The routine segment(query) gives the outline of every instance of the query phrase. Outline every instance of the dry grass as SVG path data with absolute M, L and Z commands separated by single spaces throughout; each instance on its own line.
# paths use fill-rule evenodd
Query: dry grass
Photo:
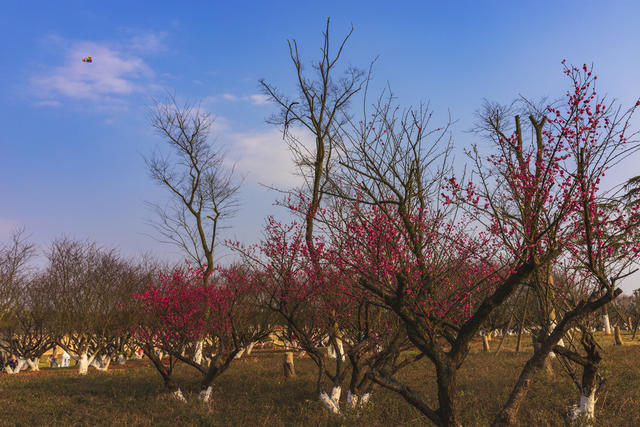
M 322 425 L 397 426 L 429 425 L 428 421 L 394 394 L 378 389 L 374 393 L 372 405 L 360 415 L 347 413 L 344 417 L 332 416 L 317 403 L 314 391 L 314 370 L 310 359 L 296 358 L 297 377 L 289 382 L 282 378 L 281 355 L 266 350 L 236 362 L 215 384 L 212 402 L 208 406 L 199 403 L 192 392 L 197 389 L 198 375 L 186 368 L 178 369 L 178 380 L 185 385 L 189 404 L 177 403 L 167 395 L 158 375 L 147 363 L 130 362 L 125 369 L 116 369 L 106 373 L 91 370 L 87 377 L 78 377 L 74 369 L 44 369 L 38 373 L 24 373 L 12 376 L 0 374 L 0 425 L 206 425 L 266 425 L 270 426 L 293 425 L 307 426 Z M 488 425 L 507 395 L 530 351 L 530 347 L 520 354 L 513 352 L 514 341 L 510 336 L 501 354 L 482 353 L 480 340 L 475 345 L 459 376 L 459 400 L 464 426 Z M 604 370 L 609 381 L 596 407 L 598 425 L 615 426 L 639 426 L 640 420 L 640 345 L 613 346 L 613 337 L 599 337 L 605 349 Z M 521 411 L 522 426 L 563 425 L 567 408 L 577 400 L 577 391 L 555 361 L 556 377 L 542 376 L 537 379 L 527 402 Z M 434 377 L 425 364 L 408 369 L 402 376 L 415 387 L 433 396 Z M 492 344 L 494 351 L 498 343 L 494 340 Z

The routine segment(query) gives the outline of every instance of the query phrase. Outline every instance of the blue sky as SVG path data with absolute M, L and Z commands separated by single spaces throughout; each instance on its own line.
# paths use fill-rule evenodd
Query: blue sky
M 12 227 L 25 226 L 41 248 L 58 235 L 92 239 L 130 255 L 149 250 L 166 259 L 179 259 L 179 252 L 154 240 L 146 220 L 154 216 L 145 208 L 144 201 L 162 202 L 166 194 L 149 180 L 142 157 L 161 142 L 148 125 L 146 106 L 168 89 L 182 99 L 201 100 L 204 107 L 217 117 L 216 135 L 246 178 L 242 194 L 243 208 L 225 235 L 249 242 L 259 236 L 265 215 L 279 211 L 272 204 L 278 196 L 257 184 L 262 183 L 285 187 L 297 181 L 289 174 L 291 164 L 278 130 L 264 122 L 274 110 L 259 92 L 258 79 L 264 78 L 290 92 L 294 83 L 285 40 L 296 38 L 306 59 L 317 56 L 325 21 L 330 15 L 332 33 L 340 38 L 353 24 L 355 31 L 345 53 L 345 63 L 363 67 L 379 55 L 373 74 L 376 88 L 389 83 L 403 105 L 429 100 L 436 116 L 444 119 L 449 112 L 457 122 L 452 131 L 457 148 L 467 146 L 477 138 L 466 132 L 473 123 L 473 113 L 485 99 L 508 102 L 520 94 L 533 98 L 562 96 L 566 82 L 561 71 L 561 59 L 577 64 L 594 63 L 600 88 L 627 106 L 640 97 L 640 26 L 640 3 L 629 1 L 580 1 L 560 2 L 424 2 L 330 2 L 273 1 L 269 2 L 86 2 L 3 2 L 0 8 L 0 115 L 3 124 L 0 138 L 0 240 L 5 238 Z M 622 178 L 636 173 L 637 157 L 620 166 L 613 174 Z M 81 63 L 81 56 L 93 55 L 94 64 Z

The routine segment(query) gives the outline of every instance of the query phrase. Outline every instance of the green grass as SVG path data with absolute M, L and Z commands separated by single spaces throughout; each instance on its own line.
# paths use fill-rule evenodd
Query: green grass
M 168 396 L 159 377 L 153 369 L 144 362 L 130 361 L 124 370 L 116 365 L 112 371 L 105 373 L 91 369 L 88 376 L 79 377 L 74 369 L 46 368 L 37 373 L 23 373 L 16 375 L 0 374 L 0 425 L 230 425 L 237 426 L 256 425 L 275 426 L 294 425 L 305 426 L 328 425 L 389 426 L 429 425 L 428 421 L 395 394 L 379 389 L 375 389 L 371 406 L 360 415 L 347 413 L 342 417 L 330 415 L 317 401 L 314 390 L 314 366 L 308 358 L 296 358 L 297 378 L 287 381 L 282 377 L 281 354 L 268 351 L 255 351 L 250 357 L 239 360 L 216 382 L 211 403 L 206 405 L 197 401 L 195 393 L 199 378 L 193 370 L 183 367 L 178 369 L 177 378 L 184 386 L 189 403 L 183 405 Z M 530 352 L 530 346 L 520 353 L 513 352 L 515 340 L 510 336 L 500 355 L 480 352 L 480 342 L 475 343 L 472 352 L 459 374 L 459 400 L 463 425 L 488 425 L 508 394 Z M 596 406 L 597 425 L 610 426 L 639 426 L 640 420 L 640 345 L 630 345 L 627 335 L 627 345 L 615 348 L 611 337 L 600 337 L 605 356 L 603 367 L 608 379 L 607 385 Z M 558 363 L 554 362 L 556 376 L 537 378 L 527 401 L 519 414 L 523 426 L 563 425 L 567 408 L 577 400 L 577 391 Z M 434 376 L 425 363 L 406 369 L 401 376 L 417 389 L 434 397 Z M 493 340 L 491 350 L 497 349 L 497 341 Z

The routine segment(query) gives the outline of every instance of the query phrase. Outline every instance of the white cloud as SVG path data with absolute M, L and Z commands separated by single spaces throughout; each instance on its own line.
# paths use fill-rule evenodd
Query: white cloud
M 234 102 L 240 99 L 240 98 L 235 95 L 229 93 L 225 93 L 221 95 L 222 99 L 225 99 L 223 100 Z
M 165 52 L 167 48 L 163 40 L 167 37 L 167 32 L 161 32 L 159 33 L 147 31 L 142 32 L 134 30 L 131 30 L 132 36 L 128 44 L 131 50 L 148 54 Z
M 35 103 L 36 106 L 41 107 L 58 107 L 62 106 L 62 103 L 58 101 L 54 100 L 42 100 L 44 101 L 39 101 Z
M 280 131 L 274 130 L 263 133 L 239 133 L 227 135 L 232 142 L 229 155 L 230 160 L 235 161 L 238 169 L 241 173 L 247 173 L 248 177 L 262 184 L 286 187 L 299 185 L 301 181 L 300 177 L 294 174 L 296 170 L 290 153 Z
M 269 96 L 268 96 L 264 94 L 254 94 L 249 96 L 249 97 L 251 101 L 254 105 L 265 105 L 269 104 L 270 100 Z
M 100 106 L 121 104 L 124 98 L 133 94 L 145 92 L 151 88 L 154 73 L 141 56 L 165 50 L 162 40 L 167 35 L 163 33 L 137 32 L 129 31 L 134 34 L 123 43 L 101 43 L 89 41 L 69 42 L 54 36 L 49 36 L 49 42 L 53 42 L 55 49 L 60 51 L 62 64 L 44 70 L 30 78 L 31 89 L 35 96 L 42 99 L 35 104 L 39 106 L 59 106 L 64 99 L 97 102 Z M 94 62 L 90 63 L 81 62 L 84 56 L 91 56 Z
M 205 97 L 203 101 L 205 103 L 211 104 L 216 103 L 221 101 L 232 102 L 248 102 L 254 105 L 265 105 L 269 104 L 269 97 L 263 94 L 237 95 L 230 93 L 222 93 L 224 94 L 209 96 Z

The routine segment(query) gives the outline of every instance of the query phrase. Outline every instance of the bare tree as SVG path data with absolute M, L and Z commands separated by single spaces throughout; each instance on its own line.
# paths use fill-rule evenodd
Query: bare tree
M 132 295 L 140 290 L 144 282 L 144 275 L 138 274 L 137 268 L 121 258 L 115 251 L 99 248 L 95 243 L 60 239 L 53 242 L 48 254 L 49 264 L 46 270 L 46 278 L 47 288 L 54 306 L 55 314 L 54 325 L 58 332 L 58 345 L 70 354 L 78 363 L 79 375 L 86 375 L 90 365 L 102 370 L 108 369 L 110 359 L 119 347 L 124 347 L 132 311 L 128 306 Z
M 28 264 L 35 254 L 35 246 L 28 241 L 24 229 L 17 229 L 11 234 L 9 242 L 0 246 L 0 321 L 6 315 L 28 280 Z
M 325 190 L 331 183 L 331 170 L 334 163 L 334 156 L 340 137 L 340 124 L 345 118 L 350 101 L 363 89 L 368 81 L 364 72 L 354 67 L 347 67 L 341 76 L 337 70 L 345 46 L 353 31 L 353 27 L 333 50 L 329 34 L 330 20 L 327 19 L 320 59 L 310 65 L 313 72 L 311 76 L 304 70 L 303 62 L 297 42 L 293 40 L 288 41 L 290 57 L 296 73 L 296 85 L 297 93 L 293 96 L 285 95 L 273 85 L 263 80 L 259 80 L 264 92 L 279 108 L 279 113 L 270 119 L 271 123 L 282 126 L 284 138 L 305 181 L 305 186 L 298 194 L 304 194 L 303 199 L 305 207 L 297 212 L 304 218 L 304 239 L 318 282 L 322 281 L 324 276 L 320 258 L 315 241 L 314 228 Z M 341 381 L 342 375 L 336 375 L 333 380 L 332 400 L 323 389 L 322 382 L 323 373 L 326 371 L 324 361 L 315 345 L 314 331 L 303 337 L 302 332 L 307 329 L 300 324 L 294 324 L 293 317 L 284 318 L 289 329 L 296 332 L 301 346 L 310 355 L 317 355 L 312 358 L 318 367 L 318 393 L 329 408 L 334 410 L 338 408 L 337 401 L 340 397 L 340 388 L 337 382 Z M 314 142 L 308 146 L 294 129 L 312 137 Z M 339 332 L 334 328 L 328 331 L 329 341 L 335 341 Z M 336 357 L 336 372 L 342 371 L 342 357 Z M 285 360 L 292 360 L 290 355 L 285 355 Z
M 18 373 L 28 365 L 32 371 L 39 371 L 39 360 L 46 351 L 55 345 L 55 339 L 54 330 L 50 327 L 53 319 L 53 308 L 46 284 L 42 275 L 38 275 L 21 287 L 5 320 L 0 328 L 0 349 L 18 358 L 18 364 L 12 368 L 8 365 L 4 366 L 4 370 L 8 373 Z
M 227 168 L 222 150 L 208 142 L 214 119 L 197 104 L 179 105 L 174 96 L 168 96 L 166 102 L 156 102 L 151 114 L 151 124 L 163 138 L 168 151 L 164 153 L 156 152 L 145 160 L 151 176 L 154 181 L 168 190 L 172 197 L 171 203 L 166 207 L 153 203 L 149 205 L 158 213 L 158 220 L 153 224 L 165 241 L 174 244 L 183 249 L 189 258 L 205 269 L 205 284 L 214 267 L 214 252 L 221 221 L 235 213 L 238 206 L 237 194 L 241 183 L 236 179 L 233 168 Z

